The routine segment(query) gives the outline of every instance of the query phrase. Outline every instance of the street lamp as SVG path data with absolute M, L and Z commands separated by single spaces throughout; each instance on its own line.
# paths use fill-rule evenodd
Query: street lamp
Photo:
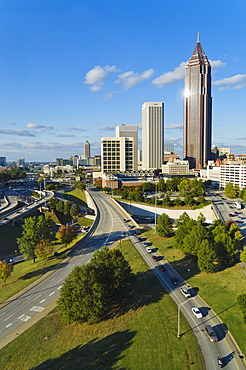
M 189 300 L 194 299 L 196 298 L 194 297 L 187 299 L 186 301 L 179 304 L 178 305 L 178 332 L 177 336 L 179 339 L 180 335 L 180 307 L 187 303 Z
M 157 197 L 157 193 L 156 195 L 157 191 L 157 182 L 155 185 L 155 234 L 156 232 L 156 209 Z

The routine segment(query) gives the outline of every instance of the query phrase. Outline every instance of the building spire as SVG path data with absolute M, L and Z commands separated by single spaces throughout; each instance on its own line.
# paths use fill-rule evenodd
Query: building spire
M 197 39 L 197 43 L 200 43 L 200 32 L 198 30 Z

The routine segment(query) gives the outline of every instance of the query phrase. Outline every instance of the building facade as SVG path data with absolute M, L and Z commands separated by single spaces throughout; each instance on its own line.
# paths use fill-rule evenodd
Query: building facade
M 134 166 L 133 157 L 134 140 L 131 136 L 130 138 L 126 137 L 102 137 L 101 140 L 101 154 L 102 156 L 101 171 L 106 173 L 110 172 L 125 171 L 133 171 L 133 164 Z
M 124 124 L 116 126 L 116 137 L 124 137 L 133 138 L 133 169 L 135 172 L 138 168 L 138 127 L 135 125 L 127 125 Z
M 185 75 L 185 87 L 184 110 L 184 159 L 189 161 L 190 168 L 199 169 L 207 165 L 209 158 L 210 160 L 211 146 L 212 114 L 211 81 L 211 67 L 206 55 L 205 54 L 198 36 L 198 39 L 193 53 L 186 66 Z
M 84 144 L 84 154 L 88 159 L 90 156 L 90 144 L 88 140 L 86 140 Z
M 220 186 L 221 188 L 225 188 L 226 184 L 230 182 L 231 183 L 239 187 L 240 191 L 241 190 L 245 187 L 246 187 L 246 164 L 236 164 L 232 165 L 230 164 L 220 165 Z
M 164 102 L 147 102 L 142 105 L 142 169 L 147 170 L 160 169 L 163 163 L 164 141 Z

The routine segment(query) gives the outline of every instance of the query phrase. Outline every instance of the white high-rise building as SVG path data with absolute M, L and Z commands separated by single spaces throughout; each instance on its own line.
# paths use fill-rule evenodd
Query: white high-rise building
M 134 139 L 131 137 L 102 137 L 101 140 L 101 156 L 102 154 L 101 171 L 104 172 L 108 172 L 129 171 L 133 171 L 133 155 Z
M 148 170 L 161 169 L 163 163 L 164 141 L 164 102 L 147 102 L 142 105 L 142 170 Z
M 116 137 L 120 137 L 133 138 L 133 171 L 137 171 L 138 167 L 138 127 L 135 125 L 127 125 L 124 124 L 116 126 Z

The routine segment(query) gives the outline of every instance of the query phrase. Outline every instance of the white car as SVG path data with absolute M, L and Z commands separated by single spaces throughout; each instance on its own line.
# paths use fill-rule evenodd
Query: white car
M 202 318 L 203 316 L 201 312 L 197 307 L 193 307 L 192 310 L 193 314 L 197 317 L 195 318 Z
M 150 247 L 146 247 L 146 251 L 149 253 L 153 252 L 152 251 L 152 249 Z
M 147 242 L 143 242 L 143 246 L 146 247 L 148 246 L 148 243 Z
M 187 298 L 191 297 L 191 295 L 189 291 L 185 288 L 181 288 L 180 291 L 183 295 Z

